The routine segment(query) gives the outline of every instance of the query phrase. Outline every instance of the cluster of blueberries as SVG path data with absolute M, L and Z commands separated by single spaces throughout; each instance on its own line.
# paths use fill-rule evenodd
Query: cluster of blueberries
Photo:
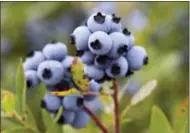
M 42 51 L 33 51 L 29 53 L 23 64 L 24 71 L 26 79 L 27 88 L 34 88 L 42 82 L 45 84 L 48 91 L 65 91 L 71 88 L 75 88 L 81 90 L 73 83 L 70 70 L 71 66 L 75 57 L 67 55 L 67 48 L 65 44 L 55 41 L 53 41 L 45 46 Z M 85 102 L 96 100 L 96 96 L 87 95 L 83 96 L 84 95 L 79 95 L 59 96 L 54 95 L 47 93 L 44 97 L 41 102 L 41 107 L 45 109 L 50 112 L 52 117 L 55 117 L 59 108 L 63 106 L 64 110 L 61 116 L 57 123 L 64 124 L 69 124 L 73 127 L 79 129 L 84 127 L 88 124 L 89 120 L 89 116 L 83 109 Z M 101 89 L 101 85 L 94 80 L 90 80 L 89 87 L 92 88 L 91 91 L 98 91 Z
M 115 14 L 109 15 L 99 12 L 98 12 L 91 15 L 86 22 L 85 26 L 80 26 L 75 29 L 71 35 L 71 43 L 74 44 L 77 50 L 77 54 L 86 65 L 85 70 L 86 76 L 99 82 L 106 80 L 127 76 L 131 75 L 135 71 L 139 70 L 148 63 L 148 57 L 146 52 L 144 48 L 140 46 L 134 46 L 135 41 L 134 37 L 131 33 L 127 28 L 122 29 L 122 26 L 120 22 L 121 18 L 116 16 Z
M 81 26 L 76 28 L 71 35 L 71 43 L 75 45 L 77 52 L 77 57 L 79 57 L 84 64 L 84 71 L 85 75 L 83 75 L 89 79 L 88 87 L 89 85 L 89 91 L 94 92 L 101 92 L 101 86 L 102 81 L 118 78 L 130 75 L 135 71 L 140 69 L 148 63 L 148 57 L 146 52 L 143 47 L 138 46 L 134 46 L 134 37 L 126 28 L 122 30 L 122 27 L 120 22 L 120 18 L 115 15 L 107 15 L 100 12 L 91 15 L 88 19 L 85 26 Z M 75 57 L 68 55 L 68 51 L 66 45 L 60 42 L 54 41 L 46 44 L 42 51 L 33 51 L 29 53 L 23 64 L 23 66 L 28 88 L 34 88 L 42 82 L 45 84 L 48 91 L 66 91 L 71 88 L 75 88 L 80 91 L 82 90 L 74 84 L 72 78 L 71 67 L 75 58 Z M 64 96 L 56 96 L 48 93 L 44 97 L 41 102 L 41 106 L 49 112 L 50 112 L 52 117 L 55 117 L 59 108 L 63 106 L 64 110 L 61 116 L 57 123 L 64 124 L 69 124 L 73 127 L 78 129 L 83 128 L 88 124 L 90 119 L 88 115 L 83 108 L 85 104 L 91 101 L 96 100 L 97 96 L 93 95 L 83 95 L 79 94 Z

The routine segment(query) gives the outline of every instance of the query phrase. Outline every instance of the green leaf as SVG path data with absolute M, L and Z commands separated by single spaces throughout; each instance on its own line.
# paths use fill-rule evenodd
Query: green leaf
M 61 116 L 63 111 L 63 107 L 60 107 L 58 112 L 54 120 L 53 121 L 52 125 L 47 129 L 46 133 L 54 133 L 52 132 L 58 133 L 62 133 L 62 125 L 58 124 L 57 122 Z
M 25 110 L 25 106 L 26 92 L 26 82 L 24 74 L 24 72 L 22 64 L 22 61 L 21 58 L 17 69 L 16 80 L 16 109 L 17 113 L 21 115 L 23 114 Z
M 153 91 L 156 87 L 157 85 L 157 80 L 151 80 L 147 82 L 143 87 L 139 89 L 140 90 L 136 92 L 132 98 L 129 105 L 126 106 L 122 112 L 121 116 L 124 120 L 124 117 L 128 112 L 131 108 L 132 107 L 138 104 L 147 98 Z M 122 91 L 120 94 L 121 94 L 120 97 L 121 99 L 122 95 Z
M 188 97 L 184 99 L 177 107 L 174 118 L 174 129 L 176 133 L 181 132 L 181 131 L 184 127 L 188 121 L 188 101 L 189 97 Z
M 150 129 L 151 133 L 173 133 L 173 131 L 170 124 L 167 119 L 163 112 L 162 111 L 159 107 L 154 106 L 152 109 L 151 116 L 151 122 Z
M 53 122 L 53 117 L 52 119 L 49 112 L 48 112 L 44 109 L 42 109 L 42 117 L 44 124 L 47 130 L 50 126 L 51 126 Z
M 183 127 L 179 133 L 188 133 L 188 122 L 187 120 Z
M 46 131 L 42 117 L 41 106 L 40 107 L 41 100 L 45 94 L 45 89 L 43 84 L 39 84 L 41 85 L 39 87 L 27 90 L 27 104 L 34 117 L 35 121 L 37 126 L 40 131 L 44 132 Z
M 27 107 L 26 113 L 27 111 L 26 115 L 27 113 L 27 120 L 29 124 L 35 127 L 37 127 L 34 116 L 32 112 L 28 106 Z
M 15 102 L 15 96 L 12 92 L 2 89 L 1 90 L 1 106 L 2 104 L 1 108 L 4 113 L 8 114 L 9 113 L 13 113 L 11 112 L 15 111 L 15 105 L 16 107 Z
M 63 107 L 60 107 L 56 116 L 53 122 L 56 123 L 59 119 L 61 116 L 63 111 Z
M 146 84 L 140 89 L 139 90 L 137 93 L 135 93 L 131 100 L 130 105 L 133 106 L 141 102 L 142 101 L 151 94 L 154 89 L 156 88 L 157 84 L 157 80 L 152 80 L 150 81 Z
M 16 127 L 18 128 L 8 129 L 1 132 L 2 133 L 39 133 L 31 128 L 21 127 Z
M 130 122 L 133 121 L 129 118 L 126 118 L 122 120 L 121 123 L 122 124 L 124 124 L 125 122 L 125 124 Z
M 5 117 L 1 116 L 1 132 L 3 130 L 10 129 L 22 126 L 24 126 L 21 122 L 13 118 L 7 117 Z

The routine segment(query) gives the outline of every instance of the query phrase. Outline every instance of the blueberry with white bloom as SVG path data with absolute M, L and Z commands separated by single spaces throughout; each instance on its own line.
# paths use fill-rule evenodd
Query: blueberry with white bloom
M 71 123 L 71 126 L 76 129 L 78 129 L 85 128 L 89 122 L 90 120 L 90 118 L 88 114 L 83 110 L 80 110 L 76 112 L 75 115 L 74 121 Z
M 122 55 L 127 51 L 128 47 L 128 39 L 123 33 L 119 32 L 114 32 L 109 35 L 112 40 L 112 47 L 109 53 L 108 54 L 109 57 L 116 58 Z
M 88 28 L 89 27 L 84 26 L 80 26 L 76 28 L 73 32 L 70 37 L 71 39 L 71 44 L 74 44 L 77 50 L 87 50 L 88 48 L 88 39 L 91 34 L 91 33 Z
M 103 13 L 99 12 L 98 12 L 93 14 L 88 18 L 87 23 L 87 25 L 91 32 L 102 31 L 108 33 L 110 30 L 111 25 L 111 21 L 108 16 Z
M 102 89 L 101 84 L 100 84 L 94 80 L 91 80 L 89 83 L 89 91 L 92 92 L 99 93 L 101 90 Z M 84 100 L 89 101 L 95 100 L 94 99 L 98 96 L 92 95 L 85 95 L 84 98 Z
M 99 68 L 107 68 L 111 62 L 111 60 L 108 56 L 104 55 L 100 56 L 96 56 L 94 60 L 95 67 L 96 66 Z
M 106 73 L 109 77 L 114 78 L 118 78 L 124 76 L 125 76 L 128 70 L 128 63 L 125 57 L 123 56 L 120 57 L 112 62 L 112 64 L 106 69 Z
M 122 34 L 125 34 L 128 39 L 128 50 L 129 50 L 133 47 L 135 43 L 135 39 L 132 33 L 126 28 L 124 28 L 122 32 L 124 33 Z
M 24 62 L 23 65 L 24 70 L 37 70 L 38 67 L 40 63 L 44 61 L 45 59 L 45 58 L 42 52 L 38 51 L 32 51 L 28 53 L 27 56 L 27 57 Z
M 129 65 L 129 69 L 132 71 L 140 70 L 143 66 L 148 64 L 148 57 L 147 53 L 143 47 L 139 46 L 134 46 L 133 48 L 126 53 L 126 57 Z
M 108 19 L 109 18 L 111 22 L 111 25 L 110 32 L 108 33 L 117 32 L 121 31 L 122 27 L 120 20 L 121 22 L 121 18 L 116 16 L 115 14 L 111 14 L 113 15 L 108 15 Z
M 28 70 L 24 72 L 25 75 L 27 88 L 33 88 L 40 84 L 40 80 L 37 75 L 37 72 L 34 70 Z
M 65 110 L 73 111 L 77 111 L 83 107 L 84 105 L 84 101 L 83 96 L 79 95 L 72 95 L 68 96 L 65 96 L 62 101 L 62 104 Z
M 64 110 L 61 116 L 58 120 L 58 123 L 61 124 L 71 124 L 74 120 L 75 116 L 75 112 Z M 52 116 L 54 117 L 57 115 Z
M 66 56 L 62 61 L 62 66 L 67 69 L 70 67 L 71 67 L 72 63 L 73 63 L 74 57 L 72 56 Z
M 74 57 L 72 56 L 67 56 L 61 61 L 63 62 L 61 62 L 64 69 L 65 69 L 64 74 L 65 77 L 63 78 L 67 78 L 71 77 L 71 74 L 70 69 L 73 63 Z
M 47 60 L 43 62 L 39 65 L 37 72 L 38 77 L 47 85 L 54 85 L 60 82 L 62 79 L 64 75 L 64 71 L 65 71 L 60 62 L 53 60 Z
M 88 64 L 92 64 L 94 61 L 95 56 L 92 52 L 88 51 L 78 51 L 77 56 L 79 56 L 83 63 Z
M 111 50 L 112 46 L 112 40 L 109 35 L 104 32 L 100 31 L 96 31 L 98 32 L 95 32 L 89 37 L 88 46 L 91 52 L 97 55 L 104 55 L 106 54 Z
M 103 78 L 105 74 L 104 70 L 96 67 L 95 65 L 85 65 L 84 70 L 86 76 L 90 79 L 99 80 Z
M 103 103 L 99 97 L 94 97 L 96 98 L 91 101 L 85 102 L 85 106 L 87 107 L 92 111 L 97 114 L 101 112 L 103 108 Z
M 58 42 L 54 40 L 52 42 L 47 44 L 43 49 L 43 51 L 42 49 L 44 56 L 45 54 L 46 59 L 51 60 L 55 60 L 60 61 L 64 59 L 67 54 L 68 50 L 67 52 L 67 48 L 65 44 L 60 42 Z
M 41 107 L 44 108 L 49 112 L 50 112 L 54 113 L 58 111 L 58 110 L 61 106 L 61 98 L 54 95 L 48 94 L 46 94 L 42 100 L 41 103 Z

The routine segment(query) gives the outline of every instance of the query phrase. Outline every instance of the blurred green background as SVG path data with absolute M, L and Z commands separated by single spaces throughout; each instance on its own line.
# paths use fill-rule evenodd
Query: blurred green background
M 90 14 L 96 11 L 102 11 L 109 14 L 115 13 L 122 18 L 123 27 L 127 27 L 134 35 L 136 40 L 136 45 L 141 45 L 145 47 L 149 55 L 150 61 L 149 65 L 143 68 L 140 72 L 136 72 L 132 77 L 128 79 L 128 87 L 125 98 L 121 101 L 121 109 L 125 107 L 134 93 L 144 84 L 148 81 L 156 78 L 159 84 L 153 94 L 140 104 L 130 110 L 127 116 L 134 120 L 123 125 L 122 126 L 122 133 L 149 133 L 150 114 L 151 108 L 154 104 L 160 106 L 172 124 L 174 114 L 176 107 L 182 100 L 188 96 L 189 74 L 189 2 L 1 2 L 1 88 L 7 89 L 14 92 L 15 90 L 15 79 L 16 67 L 20 57 L 24 58 L 27 52 L 32 49 L 41 50 L 46 43 L 53 39 L 56 39 L 67 44 L 70 54 L 74 55 L 75 51 L 74 47 L 69 44 L 69 36 L 76 27 L 83 24 Z M 120 85 L 123 86 L 127 81 L 120 81 Z

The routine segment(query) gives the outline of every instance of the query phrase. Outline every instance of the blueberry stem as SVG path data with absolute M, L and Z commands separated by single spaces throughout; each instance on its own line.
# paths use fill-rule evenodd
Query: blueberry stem
M 114 106 L 114 110 L 115 124 L 115 133 L 120 133 L 120 123 L 119 108 L 119 102 L 118 95 L 119 93 L 118 84 L 117 80 L 114 80 L 113 83 L 114 94 L 113 95 Z
M 100 120 L 88 107 L 85 106 L 83 107 L 84 109 L 95 122 L 97 126 L 101 129 L 102 133 L 108 133 L 108 131 L 104 126 Z

